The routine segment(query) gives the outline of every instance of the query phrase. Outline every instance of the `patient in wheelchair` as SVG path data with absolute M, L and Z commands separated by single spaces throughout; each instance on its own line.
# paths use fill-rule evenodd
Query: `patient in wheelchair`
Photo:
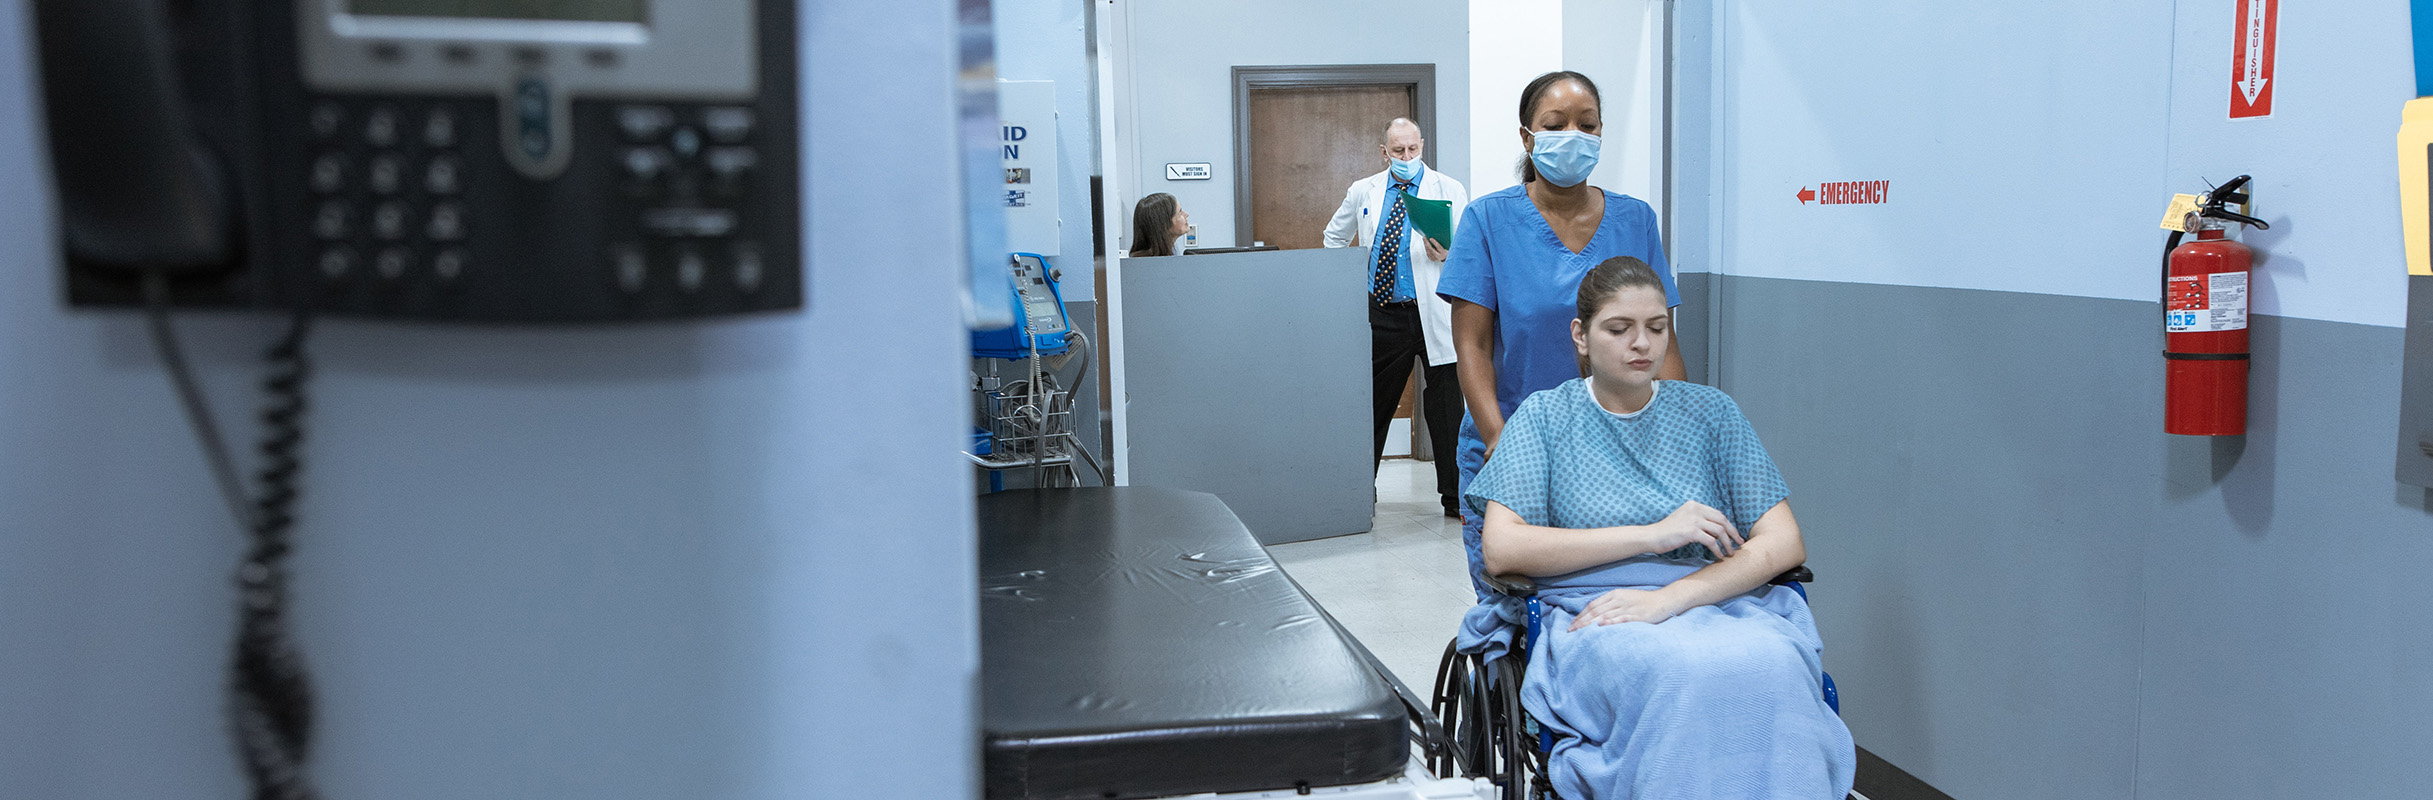
M 1532 395 L 1520 404 L 1464 500 L 1484 521 L 1479 565 L 1487 574 L 1531 576 L 1545 608 L 1543 634 L 1533 643 L 1521 692 L 1525 709 L 1557 736 L 1547 762 L 1553 786 L 1564 798 L 1842 798 L 1851 788 L 1856 759 L 1851 735 L 1821 694 L 1821 641 L 1803 596 L 1767 580 L 1804 562 L 1805 550 L 1782 477 L 1732 398 L 1709 386 L 1653 379 L 1673 334 L 1660 278 L 1642 261 L 1622 256 L 1602 262 L 1582 280 L 1573 330 L 1587 377 Z M 1518 602 L 1498 599 L 1472 609 L 1459 644 L 1473 653 L 1507 647 Z

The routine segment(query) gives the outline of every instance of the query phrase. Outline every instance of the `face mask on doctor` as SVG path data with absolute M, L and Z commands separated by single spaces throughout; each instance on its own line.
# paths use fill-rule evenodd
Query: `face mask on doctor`
M 1581 183 L 1590 175 L 1598 161 L 1601 139 L 1596 135 L 1578 131 L 1542 131 L 1534 133 L 1531 160 L 1539 176 L 1555 186 L 1567 188 Z
M 1402 160 L 1389 158 L 1391 175 L 1396 181 L 1411 182 L 1418 180 L 1423 173 L 1423 165 L 1419 159 Z

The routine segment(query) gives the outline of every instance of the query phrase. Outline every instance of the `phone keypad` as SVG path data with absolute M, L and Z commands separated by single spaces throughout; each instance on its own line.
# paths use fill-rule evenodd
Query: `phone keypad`
M 461 198 L 464 161 L 458 148 L 461 143 L 460 111 L 438 103 L 423 107 L 390 101 L 366 105 L 330 100 L 314 104 L 307 118 L 317 152 L 310 158 L 306 183 L 312 195 L 311 230 L 318 247 L 313 263 L 326 281 L 348 282 L 363 274 L 389 284 L 427 276 L 442 286 L 454 285 L 475 266 L 464 244 L 470 235 L 471 219 Z

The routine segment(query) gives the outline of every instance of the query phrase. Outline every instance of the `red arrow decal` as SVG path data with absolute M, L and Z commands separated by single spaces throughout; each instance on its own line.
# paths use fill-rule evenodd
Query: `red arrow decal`
M 2229 118 L 2248 118 L 2271 116 L 2276 52 L 2278 0 L 2240 0 L 2237 5 L 2239 25 L 2234 48 L 2235 57 Z
M 1800 202 L 1804 205 L 1814 200 L 1815 194 L 1813 190 L 1803 187 L 1796 195 Z

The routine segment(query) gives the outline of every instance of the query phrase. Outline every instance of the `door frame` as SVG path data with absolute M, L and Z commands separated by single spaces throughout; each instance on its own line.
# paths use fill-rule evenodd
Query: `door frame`
M 1265 89 L 1400 85 L 1411 87 L 1414 118 L 1424 132 L 1436 130 L 1436 103 L 1435 64 L 1365 64 L 1274 66 L 1232 66 L 1232 86 L 1234 161 L 1235 246 L 1247 246 L 1255 236 L 1253 218 L 1249 106 L 1251 91 Z

